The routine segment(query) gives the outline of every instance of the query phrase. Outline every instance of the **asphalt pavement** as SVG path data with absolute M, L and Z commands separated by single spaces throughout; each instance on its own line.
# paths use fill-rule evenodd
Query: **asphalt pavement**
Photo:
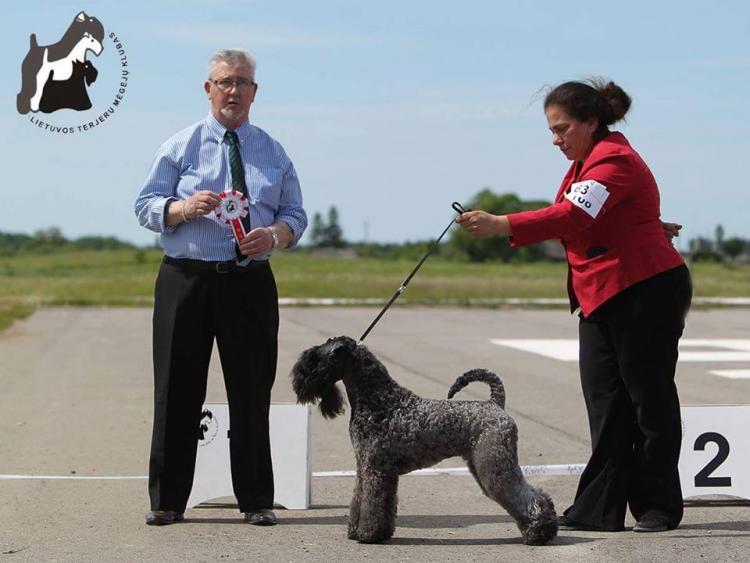
M 400 479 L 398 528 L 390 543 L 364 546 L 346 539 L 346 522 L 353 481 L 351 477 L 314 477 L 310 510 L 278 510 L 279 526 L 265 529 L 244 524 L 232 498 L 218 499 L 187 511 L 185 523 L 159 528 L 145 526 L 144 516 L 148 508 L 146 481 L 152 410 L 151 331 L 149 309 L 45 308 L 0 334 L 0 475 L 25 475 L 25 479 L 0 479 L 0 561 L 210 561 L 233 560 L 303 561 L 737 561 L 750 559 L 750 506 L 736 503 L 688 504 L 680 528 L 660 534 L 562 532 L 548 547 L 524 546 L 514 522 L 498 505 L 484 497 L 471 476 L 408 476 Z M 522 465 L 584 464 L 589 452 L 588 429 L 575 361 L 564 361 L 545 352 L 534 352 L 491 342 L 495 340 L 575 340 L 577 331 L 576 319 L 562 310 L 395 307 L 379 323 L 365 342 L 401 384 L 426 397 L 444 398 L 455 377 L 472 367 L 490 368 L 501 376 L 506 387 L 508 411 L 519 426 L 519 457 Z M 291 307 L 282 309 L 279 370 L 273 393 L 274 402 L 294 402 L 288 374 L 300 351 L 341 333 L 357 338 L 379 310 L 373 308 Z M 682 404 L 750 404 L 750 380 L 742 377 L 750 362 L 710 355 L 679 363 L 677 380 Z M 717 350 L 712 342 L 744 341 L 750 334 L 750 310 L 725 309 L 691 311 L 684 339 L 693 340 L 692 352 Z M 347 432 L 348 415 L 327 422 L 316 411 L 312 418 L 312 464 L 313 472 L 354 470 L 354 459 Z M 561 512 L 573 499 L 578 478 L 570 475 L 532 476 L 528 481 L 547 490 Z M 218 357 L 212 359 L 207 402 L 225 401 Z M 459 398 L 482 400 L 488 396 L 486 385 L 473 384 L 462 391 Z M 438 467 L 461 467 L 461 459 L 448 459 Z M 715 375 L 715 370 L 739 374 L 735 377 Z M 118 479 L 74 479 L 70 477 L 114 477 Z

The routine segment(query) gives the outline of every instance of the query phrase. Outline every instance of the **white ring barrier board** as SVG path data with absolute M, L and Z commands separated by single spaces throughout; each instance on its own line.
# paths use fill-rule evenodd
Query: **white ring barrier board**
M 271 404 L 269 424 L 274 477 L 275 503 L 289 509 L 305 509 L 309 507 L 311 494 L 310 483 L 311 476 L 310 447 L 310 407 L 291 404 Z M 193 507 L 205 501 L 220 497 L 234 496 L 231 477 L 229 445 L 229 411 L 227 403 L 205 403 L 203 408 L 196 462 L 193 484 L 187 507 Z
M 706 495 L 727 495 L 750 499 L 750 411 L 750 405 L 708 405 L 704 406 L 682 406 L 681 411 L 683 431 L 679 468 L 682 491 L 685 498 Z
M 750 425 L 750 405 L 681 406 L 683 434 L 679 466 L 680 479 L 684 498 L 709 495 L 725 495 L 750 499 L 750 434 L 747 430 Z M 270 428 L 276 503 L 290 509 L 307 509 L 311 500 L 310 407 L 288 404 L 271 404 Z M 199 441 L 194 481 L 187 507 L 192 507 L 206 500 L 233 495 L 227 433 L 229 426 L 228 405 L 220 403 L 206 403 L 201 428 L 204 437 Z M 555 466 L 536 466 L 524 467 L 525 475 L 579 475 L 585 466 L 578 464 Z M 469 475 L 468 470 L 464 467 L 418 470 L 412 475 L 437 475 L 442 474 Z M 320 472 L 317 477 L 353 476 L 354 471 Z

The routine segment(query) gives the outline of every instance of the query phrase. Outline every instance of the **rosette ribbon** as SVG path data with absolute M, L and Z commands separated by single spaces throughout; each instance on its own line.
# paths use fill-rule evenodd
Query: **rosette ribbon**
M 249 214 L 249 203 L 245 194 L 233 189 L 234 190 L 222 192 L 220 195 L 221 201 L 220 205 L 216 209 L 216 215 L 220 222 L 222 221 L 231 225 L 238 245 L 247 234 L 244 228 L 241 220 Z

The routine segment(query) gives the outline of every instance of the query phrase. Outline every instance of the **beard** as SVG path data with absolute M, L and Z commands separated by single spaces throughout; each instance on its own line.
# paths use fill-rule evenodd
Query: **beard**
M 221 114 L 226 118 L 234 121 L 238 120 L 243 117 L 243 112 L 239 107 L 235 108 L 229 107 L 222 107 L 220 110 Z

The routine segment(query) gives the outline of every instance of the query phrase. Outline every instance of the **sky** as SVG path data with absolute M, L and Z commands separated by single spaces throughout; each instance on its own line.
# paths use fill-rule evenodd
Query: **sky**
M 747 163 L 750 158 L 750 5 L 747 1 L 582 2 L 474 1 L 250 1 L 228 0 L 45 2 L 21 1 L 0 20 L 3 80 L 0 87 L 4 182 L 0 190 L 0 231 L 29 233 L 56 225 L 69 239 L 87 235 L 110 235 L 139 244 L 153 244 L 156 234 L 139 226 L 132 207 L 158 147 L 172 134 L 206 117 L 209 107 L 203 91 L 207 60 L 220 47 L 245 47 L 256 56 L 259 91 L 249 119 L 281 142 L 296 166 L 309 216 L 336 206 L 347 241 L 398 242 L 436 238 L 452 215 L 451 201 L 466 202 L 485 186 L 499 193 L 514 192 L 524 199 L 552 199 L 569 164 L 554 146 L 542 111 L 543 89 L 569 80 L 601 75 L 620 84 L 634 99 L 626 122 L 618 126 L 649 165 L 660 187 L 663 219 L 684 224 L 680 247 L 695 236 L 713 237 L 719 223 L 727 236 L 750 237 Z M 80 10 L 99 19 L 105 28 L 104 50 L 98 57 L 88 54 L 100 74 L 88 89 L 92 110 L 19 114 L 14 103 L 21 86 L 21 66 L 33 32 L 41 46 L 57 42 Z M 129 72 L 120 105 L 101 123 L 85 131 L 77 128 L 96 119 L 112 104 L 120 86 L 123 55 Z M 75 129 L 74 133 L 56 133 L 39 127 L 37 121 Z

